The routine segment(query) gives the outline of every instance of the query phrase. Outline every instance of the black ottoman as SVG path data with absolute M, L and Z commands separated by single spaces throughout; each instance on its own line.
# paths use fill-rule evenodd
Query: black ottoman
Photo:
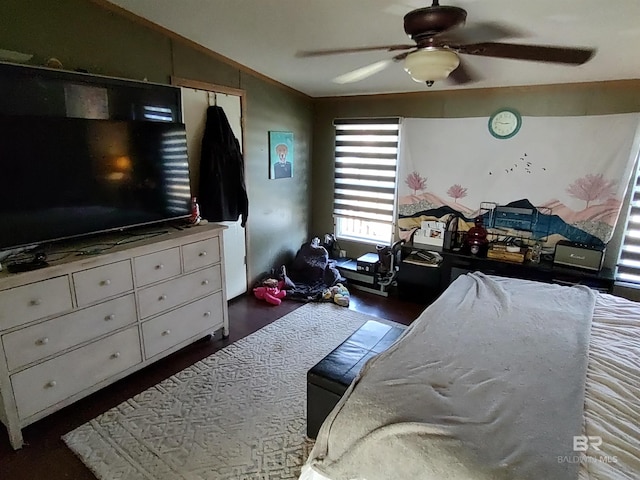
M 335 406 L 353 380 L 358 374 L 366 361 L 377 354 L 385 351 L 404 331 L 405 327 L 391 326 L 372 320 L 367 322 L 335 349 L 307 372 L 307 434 L 309 438 L 315 439 L 319 429 L 325 419 Z

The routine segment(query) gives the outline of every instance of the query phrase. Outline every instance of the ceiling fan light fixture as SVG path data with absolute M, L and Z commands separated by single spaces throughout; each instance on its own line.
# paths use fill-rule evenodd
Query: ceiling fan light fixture
M 448 49 L 436 48 L 424 48 L 407 55 L 404 64 L 404 69 L 415 81 L 420 83 L 437 81 L 446 79 L 452 71 L 458 67 L 460 63 L 459 58 L 456 53 Z

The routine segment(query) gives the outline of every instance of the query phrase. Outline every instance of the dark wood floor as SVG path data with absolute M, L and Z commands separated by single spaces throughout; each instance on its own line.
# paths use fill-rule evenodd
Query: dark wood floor
M 72 479 L 76 480 L 95 479 L 91 472 L 74 455 L 61 440 L 61 436 L 122 402 L 233 342 L 252 333 L 302 305 L 292 301 L 286 301 L 276 308 L 256 299 L 251 295 L 245 295 L 231 301 L 229 305 L 230 335 L 228 339 L 223 339 L 217 334 L 215 338 L 198 342 L 96 393 L 29 426 L 23 430 L 26 445 L 18 451 L 11 450 L 5 428 L 0 424 L 0 479 L 15 480 L 53 480 Z M 350 309 L 405 324 L 409 324 L 425 308 L 425 304 L 409 302 L 393 297 L 387 298 L 351 289 Z

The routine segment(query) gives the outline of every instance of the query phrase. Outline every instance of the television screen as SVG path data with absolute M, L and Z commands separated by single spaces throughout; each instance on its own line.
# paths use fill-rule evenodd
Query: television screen
M 190 187 L 185 126 L 179 123 L 105 120 L 57 117 L 17 116 L 0 116 L 0 174 L 3 181 L 0 187 L 0 250 L 17 246 L 30 245 L 65 238 L 186 217 L 190 212 Z

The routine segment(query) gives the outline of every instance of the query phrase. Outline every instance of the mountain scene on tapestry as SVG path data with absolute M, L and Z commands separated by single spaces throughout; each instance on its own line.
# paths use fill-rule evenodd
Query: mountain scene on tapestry
M 401 239 L 409 239 L 424 221 L 438 220 L 445 223 L 457 218 L 459 231 L 467 231 L 474 225 L 475 217 L 482 217 L 484 227 L 500 229 L 499 234 L 519 236 L 525 230 L 529 239 L 552 246 L 562 239 L 601 247 L 610 240 L 621 211 L 637 148 L 634 140 L 639 121 L 638 114 L 574 117 L 524 117 L 522 127 L 517 136 L 506 140 L 498 140 L 488 134 L 485 120 L 480 118 L 433 119 L 405 119 L 403 126 L 404 145 L 399 163 L 399 179 L 398 224 Z M 528 215 L 528 219 L 520 220 L 519 216 Z M 619 127 L 610 134 L 612 125 Z M 459 132 L 464 132 L 463 142 Z
M 558 241 L 564 239 L 595 246 L 601 246 L 605 243 L 603 239 L 584 230 L 566 222 L 560 215 L 545 213 L 550 210 L 545 207 L 536 207 L 527 199 L 521 199 L 501 206 L 517 209 L 537 211 L 536 221 L 531 223 L 531 228 L 525 229 L 530 232 L 532 240 L 540 240 L 553 245 Z M 452 217 L 458 218 L 464 226 L 458 229 L 466 231 L 474 225 L 475 218 L 479 216 L 483 218 L 483 224 L 490 228 L 496 226 L 491 211 L 476 210 L 466 214 L 447 205 L 418 211 L 406 216 L 399 214 L 399 224 L 405 238 L 409 238 L 414 229 L 419 228 L 421 221 L 432 220 L 446 221 Z M 611 226 L 598 220 L 585 220 L 578 223 L 593 231 L 610 232 Z M 521 228 L 505 229 L 501 226 L 502 234 L 506 236 L 519 236 Z M 415 204 L 404 204 L 409 212 Z M 403 209 L 403 204 L 400 203 L 400 213 Z M 468 207 L 464 207 L 467 212 Z

